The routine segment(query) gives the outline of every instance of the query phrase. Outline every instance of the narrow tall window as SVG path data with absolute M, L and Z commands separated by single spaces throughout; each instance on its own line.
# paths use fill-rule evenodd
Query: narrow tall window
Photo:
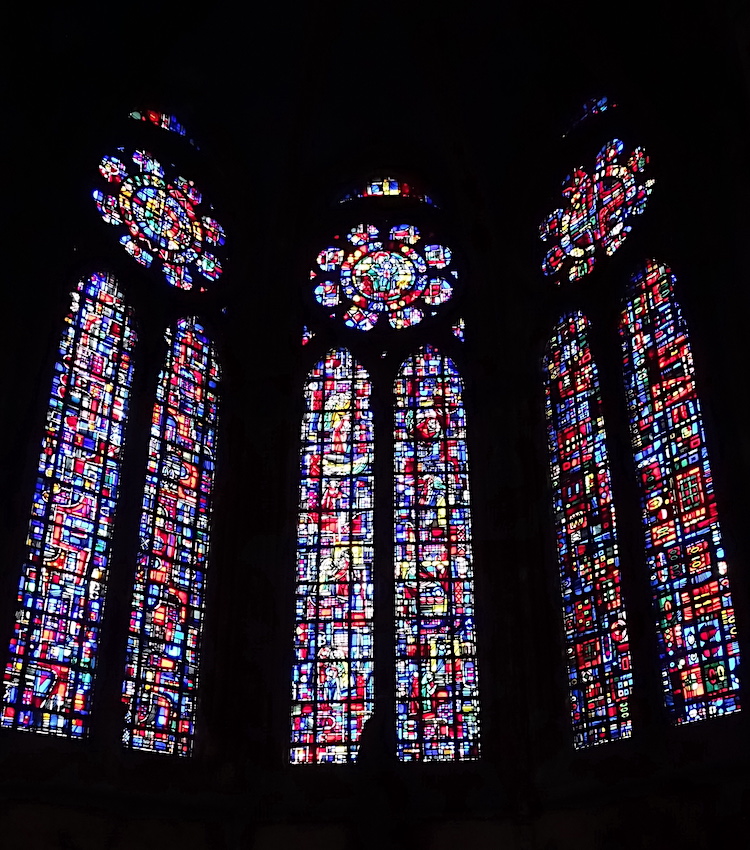
M 296 630 L 293 687 L 291 762 L 296 763 L 345 763 L 355 760 L 363 725 L 373 710 L 373 453 L 373 426 L 370 405 L 371 384 L 367 373 L 346 349 L 331 351 L 310 372 L 305 386 L 306 410 L 302 423 L 296 593 Z
M 740 710 L 737 671 L 739 660 L 734 614 L 699 401 L 695 386 L 693 362 L 686 325 L 673 292 L 674 277 L 667 266 L 652 260 L 632 278 L 620 328 L 624 354 L 624 369 L 632 439 L 641 491 L 646 552 L 655 607 L 665 700 L 676 723 L 685 723 Z
M 199 322 L 192 318 L 178 321 L 175 332 L 169 329 L 166 335 L 169 351 L 159 378 L 153 412 L 146 478 L 140 527 L 141 549 L 138 559 L 130 622 L 123 699 L 127 706 L 124 742 L 134 749 L 188 755 L 192 749 L 202 627 L 205 610 L 205 586 L 210 537 L 212 498 L 215 465 L 219 369 L 214 348 Z
M 548 344 L 545 360 L 546 410 L 554 511 L 563 603 L 563 613 L 574 746 L 578 749 L 631 735 L 629 698 L 632 690 L 631 658 L 628 642 L 624 602 L 621 591 L 615 515 L 598 372 L 591 355 L 588 340 L 588 322 L 583 314 L 577 311 L 562 318 Z
M 412 761 L 473 759 L 479 756 L 479 716 L 469 482 L 462 380 L 453 361 L 429 345 L 402 363 L 395 385 L 394 465 L 397 737 L 399 759 Z
M 135 341 L 130 315 L 114 277 L 96 273 L 81 282 L 73 296 L 56 363 L 32 509 L 26 556 L 21 572 L 15 630 L 6 669 L 2 725 L 70 737 L 83 737 L 87 728 L 110 558 L 112 531 L 121 471 L 124 426 L 126 421 L 132 377 L 131 354 Z

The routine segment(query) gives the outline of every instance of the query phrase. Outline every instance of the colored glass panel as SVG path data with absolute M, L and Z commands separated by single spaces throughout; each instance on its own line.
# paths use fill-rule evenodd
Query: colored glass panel
M 399 196 L 416 200 L 434 206 L 433 200 L 428 196 L 422 193 L 413 186 L 406 182 L 397 180 L 391 177 L 373 180 L 367 183 L 364 189 L 348 194 L 341 199 L 341 203 L 357 198 Z
M 396 692 L 398 757 L 405 761 L 443 761 L 473 759 L 479 756 L 479 715 L 468 462 L 462 380 L 453 361 L 427 345 L 403 363 L 395 382 L 394 477 L 396 652 Z
M 625 607 L 621 586 L 614 505 L 598 372 L 588 344 L 588 322 L 581 312 L 566 315 L 556 326 L 545 356 L 546 411 L 554 511 L 563 603 L 563 617 L 574 746 L 580 748 L 631 736 L 630 697 L 632 690 L 631 657 L 627 635 Z
M 81 281 L 74 293 L 56 363 L 32 509 L 25 561 L 21 571 L 15 629 L 10 645 L 10 656 L 5 673 L 2 725 L 68 737 L 83 737 L 87 729 L 111 551 L 111 543 L 132 375 L 131 354 L 135 341 L 130 315 L 114 277 L 96 273 Z
M 396 329 L 411 327 L 421 322 L 426 314 L 435 315 L 437 307 L 451 299 L 458 272 L 445 270 L 451 264 L 452 252 L 447 246 L 425 243 L 418 227 L 408 224 L 386 227 L 363 223 L 351 228 L 346 238 L 350 245 L 331 245 L 320 250 L 310 278 L 315 299 L 325 308 L 348 305 L 342 317 L 347 326 L 363 331 L 374 328 L 381 316 L 386 316 L 390 325 Z
M 185 137 L 187 136 L 187 130 L 178 120 L 175 116 L 152 110 L 132 111 L 128 116 L 135 120 L 148 122 L 160 128 L 179 135 Z M 193 139 L 188 139 L 191 145 L 197 147 Z
M 686 723 L 740 710 L 738 675 L 739 654 L 727 564 L 725 558 L 687 328 L 673 290 L 675 279 L 668 267 L 651 260 L 633 277 L 620 328 L 624 354 L 624 370 L 634 453 L 641 492 L 646 551 L 655 608 L 666 705 L 676 723 Z
M 297 556 L 295 660 L 292 678 L 293 697 L 291 763 L 343 763 L 355 761 L 363 725 L 373 710 L 373 519 L 374 497 L 373 472 L 373 425 L 370 404 L 371 384 L 367 373 L 345 349 L 331 352 L 310 371 L 305 387 L 306 410 L 302 424 L 301 470 Z
M 594 170 L 590 175 L 580 166 L 567 175 L 562 185 L 562 192 L 567 206 L 555 210 L 547 216 L 540 226 L 540 239 L 552 244 L 542 264 L 544 274 L 558 279 L 577 280 L 593 270 L 598 257 L 603 254 L 610 256 L 620 248 L 632 228 L 631 221 L 632 217 L 643 213 L 655 182 L 652 178 L 638 185 L 636 176 L 644 171 L 649 161 L 644 149 L 638 146 L 629 154 L 625 162 L 620 161 L 625 145 L 618 139 L 613 139 L 602 147 L 597 156 Z
M 201 215 L 200 208 L 204 206 L 202 194 L 193 181 L 172 173 L 173 167 L 165 167 L 148 152 L 137 150 L 127 157 L 121 149 L 116 156 L 103 156 L 99 166 L 100 175 L 115 194 L 108 194 L 98 189 L 93 192 L 97 209 L 105 222 L 118 228 L 121 233 L 120 242 L 128 253 L 140 264 L 150 268 L 157 259 L 161 261 L 161 270 L 169 284 L 187 290 L 197 287 L 202 291 L 222 275 L 226 237 L 223 228 L 210 214 Z
M 124 744 L 138 750 L 189 755 L 193 741 L 201 636 L 204 616 L 215 462 L 219 373 L 215 349 L 200 324 L 192 318 L 178 321 L 175 332 L 167 330 L 168 356 L 159 376 L 154 407 L 140 527 L 141 549 L 137 564 L 129 630 L 123 700 L 127 706 Z

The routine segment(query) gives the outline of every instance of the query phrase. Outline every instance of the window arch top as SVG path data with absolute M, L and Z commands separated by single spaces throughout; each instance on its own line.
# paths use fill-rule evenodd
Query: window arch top
M 99 171 L 105 187 L 92 192 L 97 209 L 104 222 L 117 228 L 121 245 L 137 262 L 146 267 L 159 267 L 170 285 L 186 290 L 197 289 L 204 291 L 221 276 L 226 256 L 226 235 L 222 226 L 213 216 L 212 207 L 204 202 L 202 193 L 194 181 L 177 174 L 175 166 L 161 163 L 149 152 L 142 150 L 127 152 L 120 147 L 115 155 L 106 155 L 100 160 Z
M 198 147 L 193 139 L 187 137 L 187 131 L 184 125 L 173 115 L 154 110 L 137 110 L 129 113 L 129 117 L 135 120 L 151 123 L 155 126 L 186 138 L 190 144 L 197 148 Z
M 451 268 L 452 252 L 450 248 L 437 242 L 414 224 L 401 222 L 394 225 L 384 221 L 375 222 L 354 224 L 343 236 L 337 234 L 318 254 L 310 278 L 315 299 L 323 308 L 334 309 L 329 314 L 331 318 L 340 318 L 346 326 L 362 331 L 370 331 L 379 323 L 397 330 L 417 325 L 428 315 L 436 315 L 440 306 L 451 300 L 458 275 L 456 270 Z
M 363 188 L 347 194 L 340 199 L 340 204 L 358 198 L 398 196 L 419 201 L 428 205 L 435 206 L 433 199 L 408 182 L 391 177 L 383 177 L 368 181 Z
M 602 255 L 611 256 L 621 247 L 632 227 L 630 222 L 633 216 L 643 214 L 655 180 L 649 179 L 639 183 L 639 176 L 650 162 L 643 147 L 636 147 L 624 157 L 625 145 L 620 139 L 615 138 L 606 143 L 597 154 L 591 174 L 581 166 L 572 170 L 561 184 L 566 206 L 551 211 L 540 225 L 540 239 L 551 244 L 542 264 L 544 274 L 555 279 L 558 284 L 563 280 L 576 281 L 592 271 L 596 262 Z

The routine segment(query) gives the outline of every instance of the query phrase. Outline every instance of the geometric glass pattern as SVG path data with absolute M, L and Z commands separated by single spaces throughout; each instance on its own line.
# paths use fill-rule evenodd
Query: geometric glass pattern
M 137 166 L 136 173 L 130 174 L 123 148 L 118 156 L 103 156 L 98 171 L 117 194 L 108 195 L 97 189 L 93 193 L 97 209 L 106 223 L 117 227 L 122 233 L 120 242 L 128 253 L 140 264 L 149 268 L 157 258 L 162 261 L 161 269 L 169 285 L 188 290 L 194 287 L 194 275 L 199 274 L 196 284 L 202 292 L 208 283 L 216 281 L 223 272 L 220 257 L 224 257 L 225 231 L 211 215 L 200 215 L 199 211 L 203 198 L 193 181 L 175 174 L 168 180 L 165 175 L 168 170 L 150 154 L 140 150 L 134 151 L 129 159 Z
M 429 205 L 434 205 L 433 200 L 428 196 L 416 191 L 414 187 L 405 182 L 397 180 L 391 177 L 374 180 L 367 183 L 364 189 L 356 192 L 350 193 L 340 199 L 340 203 L 352 200 L 356 198 L 392 196 L 400 196 L 425 203 Z
M 666 705 L 675 723 L 681 724 L 739 711 L 738 675 L 739 656 L 734 613 L 699 399 L 696 391 L 693 361 L 686 324 L 673 292 L 675 278 L 668 267 L 652 260 L 632 278 L 620 328 L 624 355 L 624 371 L 634 455 L 641 492 L 646 554 L 657 621 L 657 630 Z
M 396 648 L 396 697 L 398 757 L 404 761 L 449 761 L 474 759 L 479 756 L 479 716 L 470 504 L 463 383 L 454 362 L 431 346 L 425 346 L 403 363 L 395 381 L 394 485 Z
M 388 237 L 383 241 L 380 230 L 374 224 L 358 224 L 347 233 L 348 248 L 334 245 L 325 248 L 317 255 L 317 269 L 310 273 L 315 299 L 328 310 L 346 302 L 349 306 L 342 317 L 346 326 L 365 331 L 371 330 L 383 314 L 387 314 L 388 321 L 393 328 L 400 329 L 413 326 L 422 321 L 426 312 L 435 316 L 437 306 L 447 302 L 452 297 L 457 271 L 444 271 L 451 261 L 452 253 L 448 247 L 433 243 L 417 245 L 423 240 L 419 228 L 408 223 L 381 229 Z
M 141 121 L 148 122 L 160 128 L 177 134 L 186 138 L 187 132 L 185 127 L 179 122 L 175 116 L 151 110 L 129 112 L 129 117 Z M 194 147 L 196 143 L 191 139 L 187 139 Z
M 373 710 L 373 519 L 374 497 L 373 474 L 373 422 L 370 407 L 371 384 L 367 373 L 346 349 L 330 351 L 309 373 L 305 386 L 306 411 L 302 423 L 296 590 L 295 658 L 292 676 L 291 763 L 346 763 L 355 761 L 363 726 Z
M 169 349 L 164 367 L 159 376 L 153 412 L 140 529 L 141 548 L 137 562 L 129 630 L 123 700 L 127 707 L 123 740 L 130 748 L 171 754 L 188 755 L 192 748 L 202 626 L 205 614 L 206 580 L 215 466 L 219 369 L 214 348 L 196 318 L 178 320 L 174 334 L 170 328 L 165 334 Z
M 597 154 L 594 172 L 590 175 L 580 166 L 563 180 L 562 193 L 567 202 L 566 206 L 555 210 L 547 216 L 540 226 L 540 238 L 552 244 L 541 266 L 545 275 L 572 281 L 578 280 L 593 270 L 597 258 L 604 254 L 609 257 L 620 248 L 632 228 L 630 222 L 632 217 L 643 213 L 655 181 L 650 179 L 639 185 L 635 176 L 644 171 L 649 160 L 642 146 L 635 148 L 624 163 L 619 161 L 625 147 L 620 139 L 612 139 Z
M 32 509 L 25 561 L 21 571 L 15 629 L 4 681 L 2 726 L 77 738 L 86 735 L 110 560 L 111 544 L 132 375 L 131 354 L 135 341 L 130 315 L 114 277 L 95 273 L 78 284 L 66 322 L 56 363 Z
M 552 488 L 563 605 L 563 619 L 574 747 L 581 748 L 631 736 L 630 696 L 632 691 L 631 655 L 628 641 L 624 600 L 622 594 L 610 468 L 597 367 L 592 358 L 587 337 L 588 323 L 582 312 L 574 312 L 559 320 L 545 354 L 546 411 Z

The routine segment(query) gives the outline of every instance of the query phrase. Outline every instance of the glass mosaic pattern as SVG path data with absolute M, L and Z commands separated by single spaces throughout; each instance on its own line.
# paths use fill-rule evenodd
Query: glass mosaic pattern
M 632 228 L 632 217 L 643 213 L 655 182 L 652 178 L 638 184 L 639 175 L 645 170 L 649 160 L 643 147 L 636 147 L 623 162 L 624 143 L 618 139 L 613 139 L 603 146 L 597 155 L 594 169 L 591 175 L 581 166 L 573 170 L 562 183 L 562 192 L 566 205 L 551 212 L 540 225 L 540 239 L 551 244 L 542 265 L 543 273 L 554 278 L 558 284 L 561 280 L 575 281 L 592 271 L 597 261 L 602 255 L 611 256 L 621 247 Z
M 342 316 L 345 325 L 363 331 L 372 330 L 381 317 L 386 317 L 390 326 L 396 329 L 408 328 L 421 322 L 426 315 L 436 315 L 438 306 L 451 300 L 458 272 L 448 269 L 452 259 L 451 248 L 424 239 L 419 228 L 411 224 L 402 224 L 389 227 L 363 223 L 351 228 L 346 237 L 347 244 L 332 244 L 320 251 L 310 277 L 315 299 L 326 309 L 347 307 Z M 335 237 L 332 243 L 339 243 L 339 238 Z
M 574 747 L 581 748 L 631 736 L 630 698 L 632 690 L 631 658 L 621 586 L 614 504 L 598 373 L 588 342 L 588 320 L 578 311 L 562 318 L 549 342 L 545 358 L 546 411 L 555 522 L 563 604 L 563 620 Z
M 462 380 L 453 361 L 429 345 L 403 363 L 395 383 L 394 466 L 397 744 L 399 758 L 404 761 L 446 761 L 472 759 L 479 757 L 479 716 L 468 460 Z
M 87 732 L 111 552 L 111 545 L 132 376 L 131 353 L 136 342 L 129 313 L 115 278 L 101 273 L 82 280 L 74 292 L 56 362 L 32 508 L 26 555 L 21 571 L 15 627 L 4 679 L 2 725 L 78 739 Z
M 687 723 L 740 710 L 738 671 L 739 657 L 735 618 L 700 405 L 686 323 L 674 295 L 675 278 L 668 267 L 653 260 L 633 276 L 620 327 L 624 356 L 624 372 L 635 461 L 641 492 L 646 555 L 654 601 L 666 705 L 675 723 Z
M 374 433 L 370 405 L 371 385 L 368 374 L 345 349 L 332 351 L 310 371 L 305 386 L 306 411 L 302 423 L 296 590 L 295 660 L 292 678 L 292 763 L 345 763 L 355 761 L 363 725 L 373 711 L 373 525 L 374 491 L 373 467 Z
M 106 223 L 117 228 L 122 246 L 138 263 L 146 267 L 161 263 L 161 270 L 170 285 L 186 290 L 196 288 L 203 292 L 222 275 L 226 237 L 223 227 L 212 216 L 210 207 L 203 204 L 203 196 L 193 181 L 172 172 L 175 168 L 161 164 L 151 153 L 138 149 L 128 156 L 121 148 L 115 156 L 103 156 L 99 166 L 100 175 L 107 184 L 106 190 L 95 189 L 93 195 L 97 210 Z
M 138 557 L 130 620 L 123 699 L 127 707 L 124 743 L 134 749 L 182 755 L 190 754 L 193 738 L 202 628 L 205 614 L 206 576 L 210 538 L 212 498 L 216 457 L 217 411 L 220 375 L 215 350 L 200 323 L 194 318 L 179 320 L 174 331 L 167 330 L 168 355 L 158 380 L 152 422 L 140 528 L 141 550 Z

